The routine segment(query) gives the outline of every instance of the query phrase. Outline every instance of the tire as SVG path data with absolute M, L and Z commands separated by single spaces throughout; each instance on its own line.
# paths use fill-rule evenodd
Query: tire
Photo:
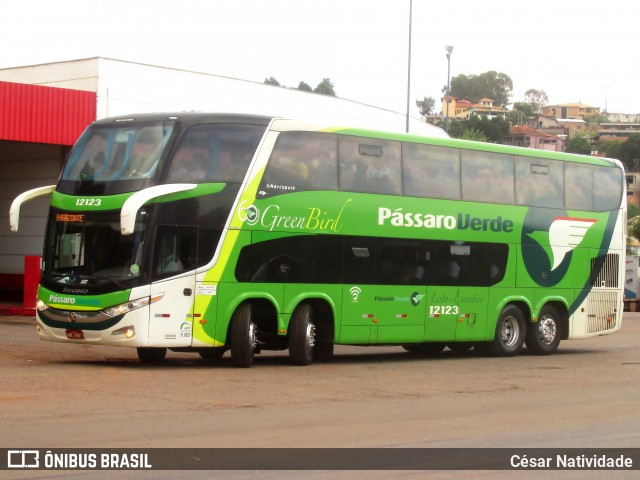
M 141 363 L 154 364 L 160 363 L 164 361 L 167 353 L 167 348 L 147 347 L 138 347 L 137 350 L 138 357 Z
M 528 350 L 532 353 L 538 355 L 548 355 L 556 351 L 559 345 L 561 338 L 561 317 L 556 308 L 550 305 L 545 305 L 540 312 L 537 322 L 533 322 L 528 325 L 525 343 Z
M 221 347 L 214 347 L 212 348 L 208 348 L 199 350 L 198 353 L 202 359 L 211 361 L 220 360 L 223 356 L 226 350 L 225 348 Z
M 491 356 L 506 357 L 515 356 L 520 353 L 523 348 L 526 334 L 526 325 L 523 314 L 519 308 L 513 305 L 507 305 L 502 311 L 497 322 L 494 338 L 491 342 L 483 342 L 476 347 L 480 352 Z
M 316 328 L 313 319 L 313 310 L 309 304 L 301 304 L 295 309 L 290 322 L 288 332 L 289 358 L 292 364 L 302 366 L 310 364 L 313 360 L 316 334 Z
M 256 327 L 252 320 L 252 308 L 251 304 L 242 304 L 237 308 L 232 317 L 230 345 L 232 365 L 237 367 L 248 368 L 252 365 L 257 342 Z
M 442 352 L 446 346 L 446 343 L 436 342 L 425 342 L 427 343 L 413 344 L 406 344 L 401 346 L 407 351 L 412 354 L 421 355 L 436 355 Z

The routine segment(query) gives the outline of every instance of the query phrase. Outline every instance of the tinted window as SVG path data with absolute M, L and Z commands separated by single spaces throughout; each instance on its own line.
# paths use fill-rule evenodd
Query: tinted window
M 600 211 L 605 211 L 614 210 L 620 208 L 620 204 L 622 192 L 621 188 L 622 180 L 622 173 L 618 168 L 594 167 L 594 197 L 596 209 Z
M 238 281 L 245 282 L 288 283 L 339 283 L 341 279 L 341 237 L 325 236 L 292 236 L 260 242 L 244 247 L 241 252 L 236 267 L 235 275 Z
M 513 157 L 509 155 L 467 150 L 461 150 L 462 188 L 462 196 L 463 200 L 509 204 L 514 204 L 514 176 Z
M 592 170 L 590 166 L 570 163 L 565 163 L 565 183 L 566 187 L 565 194 L 565 203 L 567 209 L 580 210 L 591 210 L 593 207 L 593 181 Z
M 374 284 L 376 279 L 376 260 L 375 239 L 366 237 L 345 237 L 344 246 L 344 279 L 345 283 L 351 283 Z
M 391 239 L 380 239 L 378 242 L 377 283 L 392 285 L 425 285 L 431 277 L 430 253 L 427 242 L 419 241 Z
M 423 197 L 428 197 L 448 199 L 460 199 L 460 165 L 459 150 L 455 149 L 425 145 L 404 143 L 402 147 L 403 161 L 403 186 L 405 195 Z
M 271 193 L 284 193 L 289 191 L 310 190 L 337 190 L 338 184 L 337 155 L 337 139 L 335 134 L 307 132 L 289 132 L 280 134 L 268 163 L 261 186 L 261 190 Z
M 516 187 L 516 204 L 521 205 L 556 208 L 564 208 L 564 174 L 562 162 L 548 160 L 536 158 L 520 157 L 515 157 Z
M 389 141 L 367 138 L 340 136 L 339 143 L 340 189 L 347 191 L 401 195 L 401 148 L 399 142 Z
M 196 228 L 187 226 L 159 225 L 156 230 L 153 266 L 153 275 L 154 279 L 164 278 L 178 274 L 196 268 Z
M 433 269 L 433 285 L 487 286 L 498 284 L 504 278 L 508 257 L 508 245 L 504 244 L 441 242 L 433 242 L 433 256 L 434 260 Z
M 180 141 L 179 147 L 174 156 L 167 179 L 167 183 L 197 183 L 210 182 L 241 183 L 261 138 L 264 127 L 247 125 L 204 124 L 195 126 L 189 128 Z
M 173 124 L 158 123 L 134 126 L 125 126 L 107 129 L 98 127 L 90 127 L 83 135 L 74 148 L 62 174 L 62 180 L 68 180 L 90 182 L 106 182 L 154 177 L 156 171 L 160 155 L 173 130 Z

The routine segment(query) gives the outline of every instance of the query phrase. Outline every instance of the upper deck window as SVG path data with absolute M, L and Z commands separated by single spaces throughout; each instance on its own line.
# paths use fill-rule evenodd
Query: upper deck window
M 120 125 L 108 128 L 98 127 L 91 127 L 83 134 L 66 165 L 62 174 L 62 180 L 81 182 L 108 182 L 153 177 L 157 170 L 162 151 L 173 130 L 173 125 L 158 122 L 153 124 L 133 125 Z
M 241 183 L 256 150 L 264 129 L 262 126 L 234 124 L 203 124 L 190 127 L 182 137 L 171 164 L 166 183 L 205 183 L 210 182 Z
M 341 136 L 339 140 L 339 160 L 340 166 L 339 181 L 341 190 L 359 192 L 401 195 L 402 191 L 401 179 L 401 147 L 400 142 L 368 138 Z
M 269 160 L 260 189 L 271 193 L 280 192 L 314 190 L 337 190 L 338 185 L 337 154 L 337 138 L 335 134 L 308 132 L 291 132 L 280 135 Z

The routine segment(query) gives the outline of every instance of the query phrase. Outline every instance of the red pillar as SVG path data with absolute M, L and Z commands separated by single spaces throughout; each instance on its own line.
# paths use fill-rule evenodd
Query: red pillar
M 42 256 L 25 256 L 24 261 L 23 308 L 35 308 L 36 304 L 37 289 L 41 278 L 41 274 Z

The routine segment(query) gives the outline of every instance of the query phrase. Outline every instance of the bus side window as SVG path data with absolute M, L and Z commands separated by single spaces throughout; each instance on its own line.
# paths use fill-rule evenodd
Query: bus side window
M 593 207 L 593 184 L 592 167 L 588 165 L 572 164 L 567 162 L 565 165 L 565 182 L 566 186 L 565 195 L 565 203 L 567 209 L 576 210 L 591 210 Z
M 386 239 L 379 239 L 378 244 L 378 269 L 377 276 L 378 284 L 399 285 L 425 285 L 428 279 L 428 256 L 425 252 L 424 242 Z
M 261 190 L 272 194 L 279 193 L 287 193 L 291 191 L 322 190 L 337 190 L 337 138 L 335 134 L 312 132 L 286 132 L 280 134 L 270 157 L 261 185 Z
M 462 190 L 462 199 L 472 201 L 508 204 L 514 204 L 514 175 L 513 156 L 472 150 L 461 150 Z
M 439 198 L 444 199 L 460 199 L 460 149 L 446 148 L 427 145 L 403 143 L 403 184 L 404 194 L 410 196 Z
M 344 244 L 344 279 L 345 283 L 375 284 L 376 270 L 375 239 L 372 237 L 346 237 Z
M 340 190 L 357 192 L 401 195 L 401 146 L 399 142 L 347 136 L 340 136 L 338 144 L 340 172 Z
M 560 162 L 537 158 L 519 157 L 515 157 L 516 187 L 516 204 L 523 205 L 554 208 L 564 208 L 564 175 L 562 163 Z
M 594 171 L 594 199 L 597 209 L 601 211 L 607 211 L 614 210 L 619 207 L 622 193 L 621 186 L 622 183 L 621 172 L 618 168 L 600 167 L 596 167 Z
M 154 265 L 154 278 L 163 278 L 196 268 L 196 228 L 188 226 L 183 227 L 170 225 L 158 225 L 156 233 L 153 267 Z
M 433 272 L 433 285 L 451 286 L 458 285 L 458 281 L 461 271 L 460 265 L 451 253 L 451 242 L 438 242 L 435 248 L 435 252 Z

